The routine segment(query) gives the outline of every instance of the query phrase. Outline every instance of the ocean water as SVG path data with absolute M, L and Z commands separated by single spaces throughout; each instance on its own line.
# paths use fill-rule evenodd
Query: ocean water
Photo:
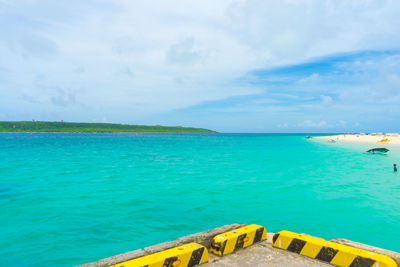
M 386 156 L 361 153 L 371 145 L 345 145 L 305 139 L 303 135 L 267 134 L 45 134 L 21 134 L 1 133 L 0 138 L 0 254 L 2 265 L 15 266 L 69 266 L 84 263 L 177 238 L 186 235 L 231 223 L 261 224 L 270 232 L 289 230 L 330 239 L 340 237 L 400 252 L 400 173 L 393 173 L 393 163 L 400 164 L 400 151 L 394 147 Z

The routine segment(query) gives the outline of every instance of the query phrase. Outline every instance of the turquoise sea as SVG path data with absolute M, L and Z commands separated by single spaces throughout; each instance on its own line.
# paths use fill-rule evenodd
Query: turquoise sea
M 393 173 L 393 163 L 400 164 L 400 149 L 392 148 L 386 156 L 362 153 L 371 145 L 345 145 L 305 139 L 305 135 L 275 134 L 91 134 L 39 133 L 29 134 L 1 133 L 0 139 L 0 257 L 3 266 L 68 266 L 80 264 L 177 238 L 186 235 L 231 223 L 263 224 L 269 232 L 289 230 L 330 239 L 340 237 L 400 252 L 400 173 Z

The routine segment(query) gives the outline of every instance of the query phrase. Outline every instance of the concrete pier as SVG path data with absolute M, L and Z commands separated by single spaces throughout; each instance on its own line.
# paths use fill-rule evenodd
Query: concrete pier
M 226 255 L 222 257 L 209 253 L 208 263 L 202 264 L 205 267 L 219 267 L 236 266 L 240 267 L 253 266 L 270 266 L 274 267 L 283 266 L 332 266 L 331 264 L 281 249 L 272 246 L 272 238 L 275 233 L 267 233 L 267 239 L 263 241 Z M 200 244 L 210 249 L 211 243 L 214 237 L 220 234 L 245 226 L 245 224 L 231 224 L 206 231 L 179 238 L 175 240 L 121 254 L 100 260 L 96 262 L 84 264 L 77 267 L 104 267 L 109 266 L 155 253 L 193 242 Z M 337 238 L 329 241 L 386 255 L 392 258 L 397 264 L 400 267 L 400 253 L 394 252 L 344 239 Z
M 204 267 L 217 267 L 238 266 L 236 267 L 267 266 L 275 267 L 282 266 L 288 266 L 299 267 L 308 266 L 312 267 L 323 266 L 333 266 L 317 260 L 316 260 L 283 250 L 272 247 L 272 238 L 275 233 L 267 233 L 267 240 L 261 242 L 231 254 L 221 257 L 211 254 L 209 257 L 209 263 L 203 264 Z

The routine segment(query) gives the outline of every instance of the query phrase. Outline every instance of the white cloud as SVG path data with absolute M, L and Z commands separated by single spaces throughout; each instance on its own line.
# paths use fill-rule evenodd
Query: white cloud
M 282 124 L 278 124 L 277 127 L 280 128 L 288 128 L 289 127 L 288 123 L 284 123 Z
M 309 76 L 301 79 L 296 83 L 300 84 L 310 84 L 318 82 L 320 77 L 318 73 L 314 73 Z
M 194 38 L 187 38 L 182 41 L 178 43 L 173 45 L 168 49 L 166 57 L 167 57 L 168 62 L 172 63 L 173 64 L 192 64 L 202 58 L 201 52 L 197 50 L 196 50 Z
M 321 96 L 322 100 L 322 104 L 326 106 L 331 104 L 333 101 L 332 97 L 323 95 Z
M 9 73 L 0 75 L 1 106 L 6 114 L 14 114 L 9 119 L 22 119 L 29 114 L 46 119 L 55 114 L 70 120 L 89 120 L 106 117 L 111 121 L 135 122 L 153 114 L 162 114 L 169 111 L 189 107 L 207 101 L 213 101 L 241 95 L 256 94 L 261 90 L 250 86 L 232 86 L 232 81 L 257 68 L 271 68 L 287 64 L 294 64 L 325 55 L 363 50 L 400 48 L 400 19 L 398 15 L 400 1 L 329 1 L 313 0 L 304 2 L 296 1 L 231 0 L 211 1 L 127 1 L 10 1 L 2 1 L 0 23 L 8 27 L 0 27 L 0 69 L 10 69 Z M 387 95 L 398 97 L 399 78 L 396 74 L 388 75 L 383 70 L 378 81 L 386 80 L 392 85 L 375 91 L 379 84 L 366 86 L 364 90 L 352 88 L 340 92 L 339 98 L 343 101 L 373 97 L 365 91 L 388 101 Z M 321 81 L 320 73 L 314 74 L 299 80 L 299 84 L 309 85 Z M 375 63 L 360 62 L 358 68 L 368 69 L 376 67 Z M 399 59 L 393 59 L 392 64 L 381 66 L 392 70 L 398 67 Z M 333 103 L 330 96 L 322 95 L 322 104 L 327 105 Z M 324 127 L 321 123 L 309 123 L 309 127 Z M 22 110 L 18 107 L 25 105 L 30 108 Z M 39 81 L 35 78 L 41 75 L 46 76 Z
M 343 84 L 332 93 L 336 94 L 338 99 L 335 103 L 335 106 L 338 102 L 341 107 L 347 107 L 355 111 L 349 112 L 343 116 L 351 117 L 358 113 L 357 121 L 368 119 L 378 120 L 378 117 L 384 116 L 386 119 L 394 117 L 396 113 L 399 113 L 398 103 L 400 102 L 400 55 L 389 55 L 373 60 L 369 60 L 354 62 L 343 63 L 341 67 L 352 79 L 349 84 Z M 357 83 L 351 84 L 353 81 L 357 81 Z
M 338 126 L 345 127 L 347 126 L 347 122 L 343 120 L 339 120 L 338 125 Z
M 311 120 L 306 120 L 298 124 L 299 127 L 316 128 L 323 128 L 330 127 L 330 125 L 324 120 L 318 121 L 320 122 L 315 122 Z

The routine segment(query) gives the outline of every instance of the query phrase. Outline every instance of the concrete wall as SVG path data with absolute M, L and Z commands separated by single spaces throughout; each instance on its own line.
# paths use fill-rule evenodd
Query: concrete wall
M 357 248 L 366 250 L 370 251 L 389 256 L 390 257 L 396 262 L 399 267 L 400 265 L 400 253 L 379 248 L 371 246 L 356 242 L 344 239 L 338 238 L 336 238 L 329 241 L 334 242 L 350 246 Z
M 206 231 L 182 237 L 175 240 L 162 243 L 141 249 L 136 250 L 99 260 L 100 261 L 80 265 L 77 267 L 105 267 L 151 254 L 182 245 L 193 242 L 203 245 L 209 249 L 211 245 L 211 242 L 215 236 L 225 232 L 233 230 L 246 225 L 247 224 L 231 224 Z M 282 266 L 281 264 L 286 262 L 288 266 L 301 266 L 313 264 L 316 266 L 326 266 L 327 264 L 312 259 L 305 262 L 307 258 L 294 253 L 274 248 L 272 248 L 271 241 L 273 233 L 268 233 L 269 237 L 265 242 L 261 242 L 258 249 L 261 250 L 259 257 L 264 258 L 269 255 L 270 256 L 275 253 L 279 263 L 276 265 L 272 264 L 271 266 Z M 337 238 L 330 241 L 386 255 L 390 257 L 400 266 L 400 253 L 395 252 L 359 243 L 344 239 Z M 230 257 L 225 264 L 219 258 L 209 261 L 212 263 L 223 266 L 232 266 L 233 262 L 237 265 L 242 261 L 252 262 L 248 259 L 257 260 L 257 246 L 252 250 L 243 251 L 236 255 Z M 244 262 L 241 266 L 245 266 Z M 219 263 L 214 262 L 218 260 Z M 265 259 L 263 259 L 264 264 Z
M 141 249 L 136 250 L 103 259 L 96 262 L 89 263 L 77 266 L 80 267 L 104 267 L 116 264 L 122 262 L 137 258 L 158 252 L 171 248 L 183 245 L 188 243 L 195 242 L 210 248 L 213 237 L 222 233 L 233 230 L 246 225 L 247 224 L 239 224 L 235 224 L 227 225 L 213 229 L 198 233 L 182 237 L 175 240 L 162 243 Z

